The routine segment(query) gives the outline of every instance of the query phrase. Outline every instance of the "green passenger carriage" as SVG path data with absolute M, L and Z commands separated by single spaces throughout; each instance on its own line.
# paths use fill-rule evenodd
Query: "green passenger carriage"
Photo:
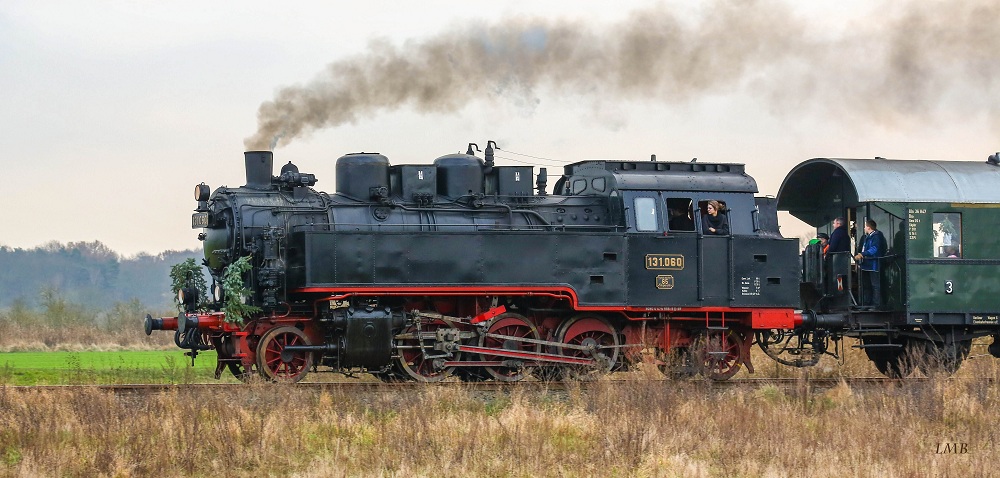
M 787 175 L 778 194 L 778 208 L 824 232 L 831 233 L 834 218 L 845 218 L 851 234 L 851 253 L 824 255 L 818 246 L 808 246 L 803 254 L 802 305 L 812 316 L 808 324 L 816 329 L 860 338 L 867 355 L 884 374 L 906 376 L 916 367 L 954 372 L 967 356 L 974 338 L 990 335 L 995 337 L 989 353 L 1000 357 L 1000 345 L 996 342 L 1000 320 L 1000 244 L 995 237 L 1000 221 L 1000 166 L 995 155 L 985 162 L 907 161 L 882 159 L 814 159 L 801 163 Z M 862 242 L 864 220 L 873 219 L 885 237 L 888 249 L 878 259 L 882 288 L 875 307 L 864 307 L 858 267 L 852 257 Z

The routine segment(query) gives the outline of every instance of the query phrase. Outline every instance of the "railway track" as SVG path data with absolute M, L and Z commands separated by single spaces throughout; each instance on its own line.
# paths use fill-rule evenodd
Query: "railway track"
M 583 381 L 553 382 L 536 381 L 506 382 L 472 382 L 449 381 L 432 383 L 411 382 L 391 383 L 350 381 L 332 382 L 303 382 L 291 384 L 251 383 L 129 384 L 16 386 L 0 385 L 0 388 L 18 392 L 47 391 L 73 391 L 94 390 L 125 394 L 150 394 L 171 391 L 233 391 L 241 389 L 257 389 L 275 387 L 286 387 L 300 390 L 366 392 L 380 392 L 412 390 L 449 389 L 469 391 L 561 391 L 577 389 L 585 389 L 633 385 L 638 380 L 606 379 L 592 382 Z M 659 383 L 666 387 L 682 387 L 690 389 L 721 390 L 743 388 L 760 388 L 765 387 L 827 389 L 843 383 L 852 388 L 880 388 L 900 387 L 929 382 L 927 378 L 894 379 L 882 377 L 860 377 L 856 378 L 748 378 L 717 382 L 708 380 L 641 380 L 647 383 Z M 951 381 L 969 380 L 952 378 Z M 993 381 L 984 379 L 974 379 L 978 381 Z

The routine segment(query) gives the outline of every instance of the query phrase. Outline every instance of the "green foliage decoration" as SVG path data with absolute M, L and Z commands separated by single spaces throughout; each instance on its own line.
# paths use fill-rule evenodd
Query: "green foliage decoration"
M 243 321 L 247 316 L 261 311 L 261 308 L 246 303 L 244 298 L 250 296 L 251 291 L 245 286 L 242 275 L 253 268 L 250 262 L 252 256 L 243 256 L 225 268 L 223 276 L 222 286 L 225 299 L 224 309 L 227 322 L 238 323 Z
M 177 299 L 177 292 L 188 285 L 192 285 L 198 290 L 200 301 L 198 305 L 199 310 L 203 310 L 208 297 L 206 281 L 201 271 L 201 266 L 197 264 L 194 258 L 188 258 L 183 262 L 172 266 L 170 270 L 171 288 L 178 311 L 183 311 L 183 305 Z

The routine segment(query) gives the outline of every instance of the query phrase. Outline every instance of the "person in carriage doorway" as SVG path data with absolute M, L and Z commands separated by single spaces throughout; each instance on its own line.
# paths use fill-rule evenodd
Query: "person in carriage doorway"
M 729 235 L 730 231 L 728 220 L 724 208 L 718 200 L 709 200 L 706 209 L 707 213 L 702 216 L 702 221 L 703 233 L 709 235 Z
M 875 221 L 869 219 L 864 222 L 864 229 L 866 234 L 862 247 L 854 257 L 860 264 L 863 292 L 863 306 L 879 307 L 881 303 L 881 286 L 879 262 L 879 258 L 885 255 L 887 247 L 886 241 L 882 233 L 878 230 Z
M 808 242 L 811 244 L 818 244 L 822 252 L 822 256 L 825 258 L 829 248 L 829 235 L 825 233 L 818 233 L 816 237 Z
M 830 235 L 827 250 L 828 253 L 847 252 L 850 250 L 850 238 L 848 233 L 845 219 L 842 217 L 838 217 L 833 220 L 833 225 L 834 229 Z
M 820 233 L 816 236 L 820 241 L 822 249 L 822 254 L 825 258 L 829 250 L 829 235 L 825 233 Z

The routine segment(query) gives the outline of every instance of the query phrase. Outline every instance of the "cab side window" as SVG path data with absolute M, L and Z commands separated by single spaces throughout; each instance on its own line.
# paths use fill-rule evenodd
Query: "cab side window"
M 691 198 L 667 198 L 666 204 L 669 214 L 669 230 L 674 231 L 687 232 L 696 230 L 693 218 L 693 212 L 691 208 L 692 202 Z
M 637 231 L 646 232 L 659 230 L 657 217 L 656 204 L 656 199 L 645 197 L 634 198 L 635 223 Z

